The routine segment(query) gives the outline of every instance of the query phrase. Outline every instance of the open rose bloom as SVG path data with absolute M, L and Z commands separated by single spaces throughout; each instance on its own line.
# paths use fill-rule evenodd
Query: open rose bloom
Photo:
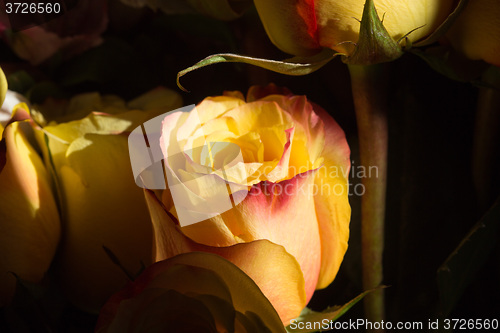
M 246 98 L 239 92 L 230 92 L 222 96 L 207 98 L 189 112 L 172 112 L 163 119 L 160 135 L 147 135 L 154 155 L 160 149 L 164 159 L 162 167 L 168 184 L 160 196 L 155 196 L 151 190 L 145 193 L 153 222 L 155 234 L 156 262 L 186 252 L 201 251 L 219 254 L 238 266 L 255 281 L 273 305 L 284 323 L 297 316 L 310 299 L 315 289 L 324 288 L 334 280 L 347 248 L 350 216 L 347 175 L 350 167 L 349 150 L 343 131 L 331 116 L 302 96 L 295 96 L 272 85 L 265 88 L 255 87 L 250 89 Z

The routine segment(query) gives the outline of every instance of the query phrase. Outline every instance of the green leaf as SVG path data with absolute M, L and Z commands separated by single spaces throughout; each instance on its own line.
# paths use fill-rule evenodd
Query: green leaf
M 217 63 L 230 62 L 244 63 L 253 65 L 276 72 L 283 74 L 298 76 L 311 73 L 317 70 L 333 59 L 338 53 L 330 49 L 325 48 L 317 54 L 309 57 L 295 57 L 281 61 L 256 58 L 229 53 L 212 55 L 200 61 L 194 65 L 179 72 L 177 76 L 177 84 L 181 90 L 187 91 L 180 83 L 180 78 L 190 72 L 203 67 Z
M 318 327 L 322 327 L 325 328 L 325 321 L 331 322 L 335 321 L 348 311 L 353 306 L 366 296 L 367 294 L 385 287 L 386 286 L 380 286 L 380 287 L 366 291 L 362 293 L 347 303 L 341 306 L 336 306 L 330 307 L 321 312 L 316 312 L 306 307 L 298 318 L 294 319 L 292 323 L 286 327 L 287 332 L 292 333 L 305 333 L 318 331 Z M 298 326 L 302 326 L 305 328 L 298 328 Z M 299 324 L 303 322 L 303 326 Z
M 414 46 L 424 46 L 432 44 L 438 41 L 445 34 L 462 12 L 465 8 L 469 0 L 460 0 L 455 9 L 448 17 L 433 33 L 423 40 L 415 44 Z
M 489 254 L 494 247 L 497 240 L 497 235 L 500 225 L 500 197 L 493 206 L 471 230 L 441 266 L 438 270 L 437 276 L 441 305 L 442 316 L 447 317 L 461 297 L 462 293 L 474 277 L 477 272 L 487 259 Z
M 429 47 L 424 50 L 413 48 L 409 51 L 422 59 L 435 71 L 453 80 L 461 82 L 476 82 L 480 77 L 484 70 L 488 68 L 487 64 L 481 61 L 472 61 L 463 57 L 462 55 L 449 47 L 440 45 L 438 46 Z

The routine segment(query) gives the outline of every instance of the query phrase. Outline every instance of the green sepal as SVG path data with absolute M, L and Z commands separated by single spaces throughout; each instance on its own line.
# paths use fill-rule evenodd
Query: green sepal
M 378 15 L 373 0 L 367 0 L 365 3 L 362 18 L 360 25 L 359 38 L 352 55 L 343 57 L 343 62 L 347 64 L 356 65 L 370 65 L 392 61 L 400 57 L 403 53 L 402 47 L 388 33 Z
M 324 326 L 325 321 L 334 322 L 344 314 L 352 307 L 366 296 L 367 294 L 385 287 L 386 286 L 380 286 L 380 287 L 365 291 L 347 303 L 341 306 L 337 306 L 329 307 L 325 310 L 321 312 L 316 312 L 306 307 L 302 311 L 299 317 L 291 321 L 294 323 L 286 326 L 287 333 L 304 333 L 315 332 L 319 330 L 313 327 L 319 327 Z M 301 329 L 299 328 L 295 329 L 291 327 L 295 324 L 298 326 L 305 326 Z M 306 328 L 309 324 L 312 328 Z M 300 325 L 299 323 L 304 323 L 304 325 Z
M 264 59 L 226 53 L 227 54 L 218 54 L 212 55 L 200 61 L 194 65 L 183 70 L 177 74 L 177 86 L 184 91 L 188 91 L 180 84 L 180 79 L 183 75 L 200 68 L 217 63 L 230 62 L 244 63 L 253 65 L 279 73 L 296 76 L 305 75 L 314 72 L 326 64 L 335 57 L 338 53 L 330 49 L 325 48 L 316 55 L 307 57 L 295 57 L 281 61 Z

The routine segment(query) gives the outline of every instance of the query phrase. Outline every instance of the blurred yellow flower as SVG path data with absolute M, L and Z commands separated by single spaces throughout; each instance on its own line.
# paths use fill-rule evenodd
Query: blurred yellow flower
M 68 114 L 56 116 L 57 120 L 43 125 L 43 119 L 39 119 L 43 127 L 35 127 L 35 135 L 40 146 L 47 166 L 54 176 L 61 201 L 62 218 L 64 231 L 56 268 L 62 286 L 69 299 L 78 306 L 88 311 L 97 312 L 109 296 L 125 285 L 128 277 L 112 261 L 103 249 L 103 245 L 111 250 L 130 274 L 136 274 L 142 266 L 152 263 L 152 227 L 142 191 L 134 182 L 127 147 L 127 132 L 152 117 L 181 106 L 180 96 L 171 90 L 159 88 L 127 103 L 116 97 L 93 93 L 76 96 L 64 107 L 59 108 Z M 51 103 L 43 108 L 46 113 L 57 107 L 57 103 Z

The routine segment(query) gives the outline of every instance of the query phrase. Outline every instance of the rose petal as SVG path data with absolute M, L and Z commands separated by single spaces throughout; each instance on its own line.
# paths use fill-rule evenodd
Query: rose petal
M 232 262 L 252 278 L 276 309 L 284 323 L 288 323 L 290 319 L 295 318 L 306 304 L 306 296 L 304 290 L 304 279 L 300 267 L 295 258 L 282 247 L 267 240 L 262 240 L 239 244 L 229 247 L 215 247 L 199 244 L 184 235 L 152 192 L 146 191 L 145 194 L 153 223 L 156 242 L 156 261 L 169 258 L 178 254 L 195 251 L 200 251 L 218 254 Z
M 225 246 L 235 244 L 241 241 L 249 242 L 262 239 L 266 239 L 274 243 L 284 246 L 287 252 L 296 258 L 304 274 L 307 299 L 308 301 L 315 290 L 321 261 L 320 239 L 313 195 L 314 190 L 313 186 L 315 178 L 314 172 L 310 172 L 279 183 L 264 182 L 253 186 L 245 199 L 234 208 L 212 218 L 183 228 L 182 230 L 187 236 L 200 243 L 211 246 Z M 226 237 L 228 228 L 231 233 L 231 237 Z
M 142 192 L 135 184 L 129 160 L 126 136 L 88 134 L 73 141 L 66 152 L 64 161 L 58 171 L 64 202 L 66 226 L 64 243 L 62 245 L 59 269 L 61 280 L 71 300 L 88 311 L 95 311 L 101 307 L 108 297 L 125 285 L 128 277 L 111 260 L 103 250 L 103 246 L 109 248 L 129 273 L 133 275 L 139 271 L 142 263 L 147 265 L 152 262 L 152 230 Z
M 219 256 L 208 253 L 192 252 L 179 255 L 152 265 L 135 281 L 122 291 L 113 296 L 102 310 L 98 325 L 97 332 L 120 332 L 120 330 L 107 330 L 107 325 L 112 322 L 110 326 L 115 328 L 119 325 L 129 329 L 134 326 L 124 324 L 137 317 L 135 323 L 144 321 L 145 316 L 152 319 L 148 322 L 159 322 L 159 318 L 165 318 L 165 308 L 171 312 L 177 312 L 177 317 L 172 319 L 172 324 L 178 321 L 187 310 L 193 316 L 201 316 L 201 322 L 209 326 L 216 325 L 232 332 L 236 321 L 242 319 L 235 315 L 235 311 L 242 314 L 262 331 L 284 332 L 284 328 L 275 310 L 254 282 L 236 266 Z M 167 304 L 170 299 L 176 299 L 176 303 Z M 191 296 L 182 298 L 181 294 Z M 208 327 L 200 328 L 207 331 Z
M 4 304 L 11 298 L 15 285 L 15 277 L 7 272 L 13 272 L 23 279 L 34 282 L 41 280 L 50 265 L 59 241 L 60 231 L 60 224 L 59 215 L 52 191 L 50 178 L 40 158 L 28 141 L 21 128 L 21 123 L 15 122 L 5 127 L 4 138 L 0 143 L 3 147 L 0 151 L 0 164 L 4 164 L 0 168 L 0 254 L 0 305 Z
M 472 59 L 481 59 L 496 66 L 500 66 L 500 7 L 498 1 L 494 0 L 475 0 L 469 2 L 465 9 L 447 33 L 453 47 L 463 52 L 468 57 Z
M 324 288 L 332 282 L 337 273 L 346 251 L 349 234 L 349 225 L 351 209 L 348 200 L 348 182 L 347 178 L 350 168 L 350 150 L 343 131 L 331 116 L 319 107 L 315 105 L 315 112 L 322 118 L 325 128 L 325 144 L 323 152 L 324 160 L 323 166 L 317 171 L 315 183 L 319 190 L 314 198 L 321 239 L 321 268 L 317 288 Z
M 316 29 L 317 25 L 314 5 L 315 1 L 307 0 L 300 0 L 292 3 L 286 0 L 276 0 L 272 1 L 264 0 L 255 0 L 254 2 L 262 22 L 271 41 L 279 48 L 285 52 L 294 55 L 307 56 L 319 51 L 320 47 L 318 42 Z
M 3 71 L 0 66 L 0 106 L 3 106 L 3 101 L 4 101 L 7 90 L 8 87 L 7 82 L 5 75 Z M 0 137 L 1 139 L 1 135 Z

